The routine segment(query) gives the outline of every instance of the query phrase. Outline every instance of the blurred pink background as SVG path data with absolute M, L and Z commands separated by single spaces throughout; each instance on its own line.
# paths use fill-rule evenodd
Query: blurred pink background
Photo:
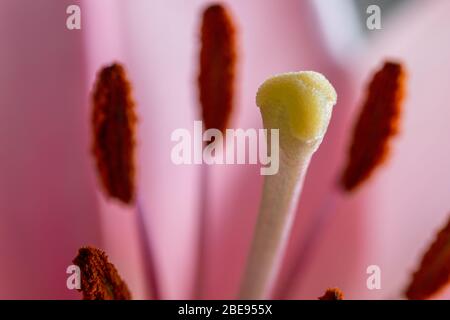
M 176 166 L 170 160 L 170 133 L 177 128 L 192 128 L 194 120 L 199 119 L 196 84 L 199 24 L 202 10 L 211 1 L 189 0 L 40 0 L 0 0 L 0 180 L 0 299 L 79 299 L 81 295 L 66 288 L 67 269 L 80 246 L 92 244 L 106 251 L 138 300 L 148 298 L 150 293 L 141 256 L 142 242 L 137 233 L 136 212 L 106 198 L 100 190 L 90 152 L 90 92 L 98 69 L 114 61 L 124 62 L 133 86 L 139 114 L 138 150 L 139 194 L 145 214 L 145 227 L 155 251 L 162 297 L 168 299 L 191 298 L 195 267 L 200 175 L 200 166 Z M 328 287 L 340 286 L 348 299 L 398 299 L 424 250 L 447 219 L 450 207 L 450 154 L 447 142 L 450 132 L 448 107 L 450 75 L 450 44 L 448 40 L 450 2 L 443 0 L 411 1 L 382 16 L 382 30 L 366 31 L 358 19 L 361 9 L 350 1 L 310 0 L 225 0 L 238 25 L 239 55 L 237 103 L 232 126 L 238 128 L 261 128 L 260 114 L 253 101 L 257 88 L 269 75 L 286 71 L 315 70 L 324 73 L 335 86 L 339 97 L 327 135 L 310 167 L 279 284 L 293 282 L 290 299 L 315 299 Z M 391 158 L 376 175 L 355 194 L 340 200 L 301 276 L 295 279 L 284 279 L 304 241 L 305 234 L 320 206 L 329 196 L 330 189 L 342 167 L 353 125 L 368 79 L 387 57 L 405 62 L 409 74 L 408 91 L 401 133 L 395 141 Z M 258 209 L 262 180 L 256 164 L 211 167 L 207 273 L 204 297 L 211 299 L 233 299 L 237 292 Z M 66 30 L 66 7 L 72 4 L 80 5 L 82 12 L 82 30 Z M 366 268 L 375 264 L 382 268 L 381 290 L 368 290 Z

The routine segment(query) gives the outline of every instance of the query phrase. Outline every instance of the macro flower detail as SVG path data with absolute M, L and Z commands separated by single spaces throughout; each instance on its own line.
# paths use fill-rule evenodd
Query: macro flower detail
M 407 289 L 405 294 L 408 299 L 416 300 L 423 299 L 428 299 L 441 290 L 450 282 L 450 219 L 444 228 L 438 232 L 434 241 L 430 246 L 424 255 L 417 271 L 413 275 L 412 280 Z
M 171 0 L 103 1 L 78 0 L 73 3 L 51 0 L 29 1 L 26 11 L 20 1 L 0 0 L 0 34 L 2 39 L 0 85 L 0 213 L 0 299 L 82 299 L 80 270 L 72 262 L 81 245 L 96 245 L 83 253 L 99 259 L 83 268 L 88 299 L 189 300 L 278 299 L 296 300 L 340 297 L 335 285 L 344 291 L 346 300 L 415 299 L 450 299 L 448 227 L 442 228 L 449 218 L 450 162 L 449 135 L 450 42 L 445 40 L 450 28 L 450 1 L 369 1 L 229 0 L 221 2 Z M 330 81 L 338 97 L 324 140 L 313 156 L 308 146 L 319 123 L 323 130 L 322 110 L 304 101 L 321 100 L 313 80 L 286 83 L 268 97 L 272 102 L 259 108 L 258 89 L 266 80 L 288 72 L 294 74 L 316 70 Z M 96 290 L 90 272 L 107 274 L 110 262 L 127 289 L 114 292 L 108 278 L 98 276 Z M 68 30 L 69 8 L 79 8 L 80 29 Z M 378 14 L 383 28 L 369 31 L 366 22 Z M 292 98 L 304 106 L 297 108 L 286 102 Z M 368 14 L 369 4 L 380 11 Z M 110 261 L 103 263 L 100 251 Z M 299 97 L 296 89 L 307 91 Z
M 106 194 L 123 202 L 129 204 L 133 201 L 135 190 L 134 174 L 135 175 L 134 154 L 136 142 L 135 137 L 135 128 L 137 120 L 134 101 L 131 96 L 131 86 L 127 78 L 124 67 L 116 63 L 102 69 L 99 73 L 93 96 L 93 109 L 92 113 L 93 139 L 92 151 L 96 160 L 98 173 Z
M 81 287 L 80 291 L 82 291 L 84 300 L 131 300 L 131 295 L 127 285 L 120 277 L 114 265 L 108 261 L 107 255 L 102 251 L 96 248 L 88 246 L 86 247 L 80 248 L 78 254 L 72 262 L 79 267 L 81 271 Z
M 386 62 L 382 68 L 374 76 L 368 88 L 367 96 L 362 108 L 361 113 L 354 129 L 353 138 L 349 153 L 349 159 L 343 174 L 341 181 L 342 187 L 347 191 L 352 191 L 364 181 L 369 178 L 376 168 L 387 158 L 389 151 L 389 145 L 392 138 L 398 133 L 402 107 L 402 103 L 405 95 L 405 70 L 402 64 L 394 62 Z

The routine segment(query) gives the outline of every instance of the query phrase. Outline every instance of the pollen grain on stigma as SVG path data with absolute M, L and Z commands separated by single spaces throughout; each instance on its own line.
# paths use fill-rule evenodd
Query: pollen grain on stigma
M 124 67 L 116 63 L 102 69 L 99 73 L 93 94 L 93 101 L 92 122 L 93 138 L 92 151 L 96 160 L 98 172 L 103 186 L 106 192 L 110 197 L 118 199 L 127 204 L 132 204 L 135 194 L 135 184 L 134 180 L 135 170 L 134 161 L 136 140 L 135 135 L 137 119 L 134 102 L 131 96 L 131 87 L 126 75 Z
M 78 255 L 76 257 L 72 262 L 79 267 L 81 272 L 81 287 L 80 291 L 82 291 L 84 300 L 131 300 L 131 295 L 127 285 L 120 277 L 114 265 L 108 261 L 108 258 L 105 252 L 93 247 L 88 246 L 79 249 Z
M 377 167 L 385 161 L 389 153 L 389 147 L 391 139 L 398 133 L 403 101 L 405 94 L 405 87 L 406 77 L 405 69 L 402 64 L 394 62 L 385 62 L 384 66 L 374 76 L 368 88 L 367 96 L 356 124 L 346 166 L 340 182 L 342 187 L 345 191 L 350 191 L 354 190 L 362 183 L 371 176 Z

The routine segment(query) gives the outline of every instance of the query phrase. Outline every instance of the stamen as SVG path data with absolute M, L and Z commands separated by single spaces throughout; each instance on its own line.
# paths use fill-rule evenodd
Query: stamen
M 236 52 L 235 27 L 231 16 L 226 8 L 220 4 L 216 4 L 208 7 L 204 12 L 201 29 L 201 37 L 200 70 L 198 79 L 199 91 L 199 96 L 202 109 L 202 117 L 206 129 L 215 128 L 224 131 L 228 123 L 233 109 L 234 91 L 234 84 L 236 60 Z
M 131 86 L 127 78 L 124 67 L 118 62 L 104 68 L 99 72 L 93 95 L 93 108 L 92 119 L 93 141 L 92 149 L 96 160 L 99 177 L 106 193 L 109 197 L 117 199 L 130 206 L 134 206 L 136 210 L 137 221 L 144 260 L 153 296 L 155 300 L 159 298 L 159 288 L 156 268 L 154 260 L 153 246 L 149 243 L 150 239 L 144 226 L 145 216 L 137 195 L 136 186 L 135 158 L 137 119 L 135 111 L 135 105 L 131 93 Z
M 413 300 L 426 299 L 436 294 L 446 286 L 450 281 L 450 219 L 441 231 L 439 231 L 434 241 L 424 255 L 419 268 L 414 274 L 411 282 L 406 291 L 406 298 Z
M 84 300 L 131 300 L 131 295 L 125 282 L 120 277 L 114 265 L 109 262 L 106 254 L 102 251 L 96 248 L 87 246 L 80 249 L 73 263 L 79 267 L 81 271 L 81 292 L 82 290 Z
M 125 71 L 122 65 L 116 63 L 102 69 L 99 73 L 93 96 L 93 111 L 92 115 L 93 135 L 93 141 L 92 150 L 96 160 L 100 178 L 106 192 L 110 197 L 118 199 L 127 204 L 132 204 L 135 194 L 135 184 L 134 179 L 135 171 L 134 162 L 136 141 L 135 136 L 135 128 L 137 120 L 134 101 L 131 96 L 131 86 L 127 79 Z
M 342 292 L 339 288 L 331 288 L 327 289 L 324 295 L 318 298 L 320 300 L 343 300 L 344 298 L 344 296 Z
M 234 85 L 236 62 L 236 39 L 234 22 L 228 10 L 219 3 L 206 8 L 203 14 L 201 29 L 201 46 L 199 64 L 198 88 L 204 129 L 217 129 L 224 133 L 232 114 L 234 103 Z M 209 189 L 208 166 L 202 166 L 201 173 L 200 210 L 198 244 L 198 255 L 194 295 L 197 299 L 201 298 L 205 275 L 207 235 L 208 221 L 208 207 Z
M 372 175 L 376 168 L 386 160 L 389 152 L 389 144 L 391 140 L 398 132 L 403 100 L 405 95 L 405 81 L 406 77 L 404 68 L 401 64 L 393 62 L 386 62 L 381 70 L 375 74 L 369 86 L 367 96 L 360 115 L 355 127 L 347 164 L 340 182 L 345 191 L 352 191 Z

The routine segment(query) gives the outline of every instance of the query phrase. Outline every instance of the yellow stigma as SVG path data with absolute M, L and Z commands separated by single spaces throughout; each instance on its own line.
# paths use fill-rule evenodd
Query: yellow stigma
M 265 124 L 272 128 L 284 129 L 289 129 L 292 136 L 306 142 L 310 142 L 322 139 L 326 131 L 331 117 L 332 109 L 335 104 L 337 99 L 337 95 L 335 90 L 328 80 L 322 74 L 312 71 L 303 71 L 305 72 L 286 73 L 274 76 L 265 81 L 260 87 L 257 93 L 256 102 L 261 110 Z

